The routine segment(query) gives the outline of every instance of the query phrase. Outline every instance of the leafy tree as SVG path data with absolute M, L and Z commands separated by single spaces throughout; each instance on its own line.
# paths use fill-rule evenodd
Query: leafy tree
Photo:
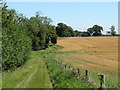
M 87 31 L 90 35 L 90 36 L 94 36 L 92 35 L 96 32 L 92 29 L 94 28 L 88 28 Z
M 63 23 L 59 23 L 57 24 L 58 26 L 56 28 L 56 32 L 58 36 L 63 37 L 64 35 L 65 28 L 66 28 L 64 24 Z
M 114 36 L 116 35 L 115 26 L 112 25 L 110 29 L 111 29 L 111 35 Z
M 94 36 L 98 36 L 102 35 L 101 31 L 103 31 L 103 27 L 98 25 L 94 25 L 93 27 L 94 33 L 95 31 Z
M 74 31 L 75 35 L 76 36 L 80 36 L 80 34 L 78 30 L 76 30 Z
M 92 28 L 88 28 L 87 31 L 90 35 L 91 36 L 98 36 L 102 35 L 101 31 L 103 31 L 103 27 L 98 25 L 94 25 Z
M 58 23 L 58 26 L 56 28 L 57 35 L 61 37 L 71 37 L 75 36 L 75 34 L 72 28 L 71 27 L 66 25 L 67 24 L 62 23 Z
M 47 41 L 46 46 L 48 47 L 52 42 L 52 44 L 56 44 L 57 42 L 57 37 L 56 33 L 55 26 L 50 25 L 46 25 L 48 26 L 48 30 L 46 40 Z M 48 44 L 48 42 L 49 42 L 49 43 Z
M 73 30 L 70 26 L 67 26 L 66 31 L 65 32 L 67 37 L 74 37 L 75 35 L 74 31 Z
M 47 17 L 42 17 L 41 18 L 40 13 L 37 12 L 35 17 L 31 17 L 27 26 L 28 26 L 28 28 L 29 34 L 32 40 L 32 48 L 33 50 L 37 50 L 44 49 L 48 47 L 53 43 L 56 44 L 57 43 L 56 39 L 57 41 L 57 35 L 56 34 L 55 27 L 50 24 L 52 21 L 53 20 Z

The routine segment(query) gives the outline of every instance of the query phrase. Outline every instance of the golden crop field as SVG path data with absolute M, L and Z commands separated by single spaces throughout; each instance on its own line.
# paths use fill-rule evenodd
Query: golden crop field
M 66 53 L 57 55 L 56 57 L 61 60 L 68 64 L 73 65 L 71 66 L 78 67 L 83 69 L 87 69 L 92 72 L 99 74 L 105 74 L 106 76 L 106 78 L 111 79 L 111 82 L 116 83 L 117 83 L 118 77 L 118 38 L 120 39 L 120 37 L 68 37 L 69 38 L 64 38 L 60 40 L 59 39 L 57 44 L 64 47 L 63 49 L 59 49 L 58 51 L 65 52 L 76 51 L 73 53 Z

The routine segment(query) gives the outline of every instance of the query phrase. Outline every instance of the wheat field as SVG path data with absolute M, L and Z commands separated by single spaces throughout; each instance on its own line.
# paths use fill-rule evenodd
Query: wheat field
M 63 49 L 59 49 L 58 51 L 65 52 L 70 52 L 75 51 L 75 53 L 66 53 L 57 55 L 56 57 L 61 60 L 68 64 L 72 65 L 72 66 L 81 68 L 82 69 L 88 69 L 88 70 L 97 74 L 105 74 L 107 79 L 111 82 L 115 84 L 119 83 L 118 82 L 118 48 L 118 39 L 120 39 L 120 37 L 67 37 L 69 38 L 64 38 L 58 41 L 57 45 L 64 47 Z

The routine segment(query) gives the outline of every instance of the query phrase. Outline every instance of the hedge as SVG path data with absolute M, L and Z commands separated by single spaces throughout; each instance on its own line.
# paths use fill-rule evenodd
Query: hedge
M 11 69 L 18 67 L 22 65 L 28 60 L 29 54 L 31 50 L 31 39 L 27 36 L 26 36 L 25 32 L 24 32 L 18 28 L 16 27 L 14 31 L 13 29 L 13 31 L 7 28 L 4 28 L 2 32 L 2 70 L 6 70 Z

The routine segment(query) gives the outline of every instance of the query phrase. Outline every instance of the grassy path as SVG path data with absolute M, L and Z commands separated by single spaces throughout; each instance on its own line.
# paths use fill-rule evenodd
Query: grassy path
M 3 75 L 3 81 L 2 79 L 3 83 L 2 88 L 52 88 L 52 84 L 51 84 L 50 80 L 46 66 L 45 62 L 44 64 L 44 59 L 40 53 L 38 52 L 32 52 L 31 55 L 31 57 L 26 64 L 18 68 L 14 71 L 10 72 L 4 72 Z

